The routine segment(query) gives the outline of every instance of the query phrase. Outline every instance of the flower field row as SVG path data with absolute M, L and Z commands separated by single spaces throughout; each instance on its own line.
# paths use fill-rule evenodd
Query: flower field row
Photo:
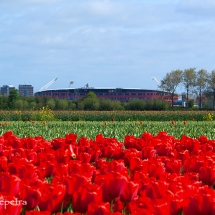
M 197 111 L 199 110 L 191 111 L 181 111 L 183 110 L 177 111 L 53 111 L 46 107 L 42 107 L 40 111 L 0 111 L 0 121 L 24 121 L 28 120 L 39 121 L 101 121 L 144 121 L 168 121 L 172 120 L 177 121 L 190 120 L 194 119 L 197 121 L 203 121 L 208 119 L 213 120 L 214 111 Z M 208 117 L 208 113 L 212 118 Z
M 43 136 L 43 138 L 50 140 L 57 137 L 65 137 L 66 134 L 70 133 L 74 133 L 78 135 L 78 138 L 83 137 L 94 138 L 98 134 L 103 134 L 104 137 L 108 137 L 117 138 L 118 141 L 123 141 L 126 135 L 133 135 L 136 137 L 140 137 L 143 132 L 149 132 L 154 135 L 161 131 L 165 131 L 169 134 L 175 137 L 180 139 L 182 135 L 186 135 L 190 137 L 199 137 L 202 133 L 210 139 L 215 139 L 215 121 L 208 121 L 198 122 L 194 120 L 186 121 L 171 121 L 160 122 L 144 121 L 140 121 L 130 122 L 132 121 L 120 122 L 115 121 L 107 122 L 88 122 L 80 121 L 76 122 L 72 121 L 66 122 L 56 122 L 44 121 L 40 122 L 36 121 L 28 121 L 24 122 L 20 121 L 16 122 L 0 122 L 0 135 L 8 131 L 13 131 L 13 133 L 19 137 L 30 137 Z
M 33 137 L 19 137 L 9 131 L 0 136 L 0 214 L 11 215 L 52 215 L 68 215 L 72 214 L 79 215 L 119 215 L 123 214 L 138 215 L 180 215 L 195 215 L 200 214 L 215 215 L 215 140 L 209 139 L 205 136 L 194 138 L 184 135 L 180 139 L 161 131 L 154 135 L 148 132 L 144 132 L 138 137 L 131 135 L 125 135 L 123 141 L 110 137 L 106 137 L 98 133 L 95 138 L 78 137 L 75 133 L 69 133 L 62 137 L 58 137 L 48 140 L 41 136 Z

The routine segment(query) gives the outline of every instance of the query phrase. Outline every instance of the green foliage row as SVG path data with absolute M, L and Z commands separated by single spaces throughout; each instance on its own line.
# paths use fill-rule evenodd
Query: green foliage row
M 0 94 L 0 110 L 17 110 L 21 111 L 26 110 L 39 110 L 45 106 L 53 110 L 92 110 L 90 111 L 98 110 L 103 111 L 126 110 L 166 110 L 170 109 L 169 103 L 160 99 L 151 100 L 147 101 L 143 100 L 135 99 L 128 102 L 121 102 L 116 100 L 114 101 L 106 99 L 99 98 L 94 92 L 89 92 L 88 95 L 78 100 L 73 101 L 65 99 L 52 98 L 46 97 L 40 98 L 42 97 L 22 97 L 19 95 L 17 90 L 11 90 L 9 97 L 1 96 Z
M 168 132 L 168 134 L 180 139 L 182 135 L 186 135 L 190 137 L 198 137 L 202 135 L 206 136 L 210 139 L 215 139 L 215 121 L 204 121 L 200 122 L 194 121 L 186 121 L 186 123 L 182 121 L 174 122 L 153 122 L 149 121 L 141 122 L 138 121 L 132 122 L 85 122 L 81 121 L 77 122 L 46 122 L 48 123 L 40 122 L 22 122 L 1 122 L 0 127 L 0 135 L 2 135 L 8 131 L 13 131 L 13 133 L 19 137 L 30 137 L 41 136 L 46 139 L 50 140 L 54 138 L 63 137 L 69 133 L 73 133 L 78 135 L 78 138 L 85 137 L 94 139 L 97 134 L 102 134 L 106 137 L 117 138 L 118 141 L 123 141 L 126 134 L 127 135 L 133 135 L 136 137 L 140 137 L 143 132 L 149 132 L 154 135 L 161 131 Z
M 188 120 L 199 121 L 212 121 L 214 112 L 204 111 L 51 111 L 48 107 L 44 107 L 39 111 L 0 111 L 0 121 L 162 121 L 173 121 L 171 120 L 178 121 Z

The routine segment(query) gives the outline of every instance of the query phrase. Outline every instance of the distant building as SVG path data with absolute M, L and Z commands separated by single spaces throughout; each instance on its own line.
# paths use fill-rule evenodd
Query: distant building
M 19 91 L 19 95 L 24 96 L 22 97 L 26 96 L 30 96 L 28 97 L 34 96 L 33 87 L 32 85 L 19 85 L 18 89 Z
M 12 85 L 3 85 L 0 89 L 2 95 L 5 96 L 9 96 L 9 94 L 11 90 L 15 90 L 15 87 Z

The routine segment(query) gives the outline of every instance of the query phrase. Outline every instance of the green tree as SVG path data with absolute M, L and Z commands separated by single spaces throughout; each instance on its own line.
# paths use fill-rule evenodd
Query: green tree
M 62 110 L 67 110 L 68 108 L 68 100 L 66 99 L 61 99 L 63 100 L 59 100 L 57 104 L 57 109 Z
M 194 100 L 192 99 L 191 98 L 188 102 L 188 107 L 193 108 L 194 106 Z
M 0 108 L 1 110 L 5 110 L 8 109 L 8 97 L 6 96 L 0 95 Z
M 148 110 L 153 110 L 153 106 L 154 104 L 152 103 L 155 103 L 151 100 L 149 100 L 146 102 L 145 109 Z
M 32 101 L 31 103 L 30 101 L 29 108 L 32 110 L 37 110 L 38 108 L 37 109 L 37 105 L 36 101 Z
M 99 100 L 95 93 L 91 91 L 87 94 L 88 95 L 80 100 L 84 103 L 84 110 L 98 110 L 99 108 L 99 104 L 100 106 Z
M 199 108 L 202 108 L 202 93 L 205 88 L 206 88 L 208 81 L 209 77 L 209 73 L 206 70 L 202 69 L 197 72 L 196 85 L 199 95 Z
M 116 110 L 123 110 L 124 108 L 122 104 L 122 102 L 118 101 L 112 101 L 113 105 L 113 109 Z
M 100 110 L 104 110 L 109 111 L 114 110 L 114 106 L 112 101 L 108 99 L 101 99 L 99 100 L 100 106 Z
M 99 108 L 99 100 L 98 98 L 88 97 L 83 100 L 84 105 L 84 109 L 87 110 L 98 110 Z
M 15 107 L 15 103 L 20 97 L 17 89 L 13 89 L 15 90 L 11 90 L 9 93 L 8 100 L 8 105 L 9 109 L 14 109 Z
M 209 75 L 209 76 L 207 84 L 208 84 L 206 89 L 205 94 L 208 98 L 209 97 L 212 95 L 213 101 L 213 110 L 215 107 L 215 70 L 212 70 L 210 74 Z
M 35 101 L 37 105 L 35 107 L 35 111 L 37 108 L 37 110 L 45 106 L 46 105 L 43 100 L 44 99 L 38 96 L 36 96 L 35 99 Z
M 68 109 L 72 110 L 76 110 L 76 103 L 70 100 L 68 100 Z
M 24 110 L 28 110 L 29 108 L 29 102 L 28 104 L 27 100 L 23 100 L 23 108 Z
M 144 110 L 146 106 L 146 102 L 142 100 L 137 99 L 133 99 L 129 101 L 126 105 L 126 109 L 129 110 Z
M 31 108 L 31 103 L 34 102 L 35 102 L 35 98 L 34 97 L 24 96 L 22 97 L 21 97 L 23 101 L 23 109 L 26 110 L 30 110 Z
M 173 110 L 174 104 L 174 97 L 176 94 L 175 95 L 176 89 L 182 81 L 182 79 L 183 71 L 178 69 L 179 70 L 174 70 L 169 73 L 167 73 L 165 77 L 162 79 L 160 84 L 159 87 L 160 88 L 164 91 L 168 92 L 170 94 L 171 98 L 171 105 Z
M 155 99 L 154 101 L 153 110 L 168 110 L 170 106 L 168 102 L 161 99 Z
M 189 69 L 185 69 L 183 73 L 183 84 L 186 90 L 186 107 L 188 108 L 189 93 L 191 89 L 192 90 L 196 85 L 196 68 L 191 68 Z
M 18 110 L 23 110 L 23 100 L 21 99 L 17 99 L 14 103 L 14 108 Z
M 48 107 L 49 108 L 52 110 L 54 110 L 56 105 L 56 104 L 55 100 L 51 98 L 52 99 L 47 100 L 47 103 L 46 104 Z
M 85 98 L 93 98 L 91 99 L 95 98 L 98 98 L 96 94 L 94 92 L 90 91 Z
M 84 102 L 80 100 L 80 101 L 77 102 L 77 106 L 78 110 L 84 110 Z

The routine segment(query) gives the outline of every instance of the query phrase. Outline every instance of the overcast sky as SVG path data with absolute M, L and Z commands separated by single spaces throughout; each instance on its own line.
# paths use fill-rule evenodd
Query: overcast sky
M 74 81 L 73 88 L 83 87 L 88 83 L 90 87 L 104 87 L 157 89 L 157 84 L 151 77 L 155 77 L 160 81 L 166 73 L 176 69 L 182 70 L 194 67 L 198 70 L 205 69 L 210 73 L 215 67 L 215 0 L 209 0 L 93 0 L 0 0 L 0 86 L 10 84 L 18 88 L 18 84 L 32 84 L 35 92 L 55 78 L 59 78 L 48 88 L 68 88 L 70 81 Z

